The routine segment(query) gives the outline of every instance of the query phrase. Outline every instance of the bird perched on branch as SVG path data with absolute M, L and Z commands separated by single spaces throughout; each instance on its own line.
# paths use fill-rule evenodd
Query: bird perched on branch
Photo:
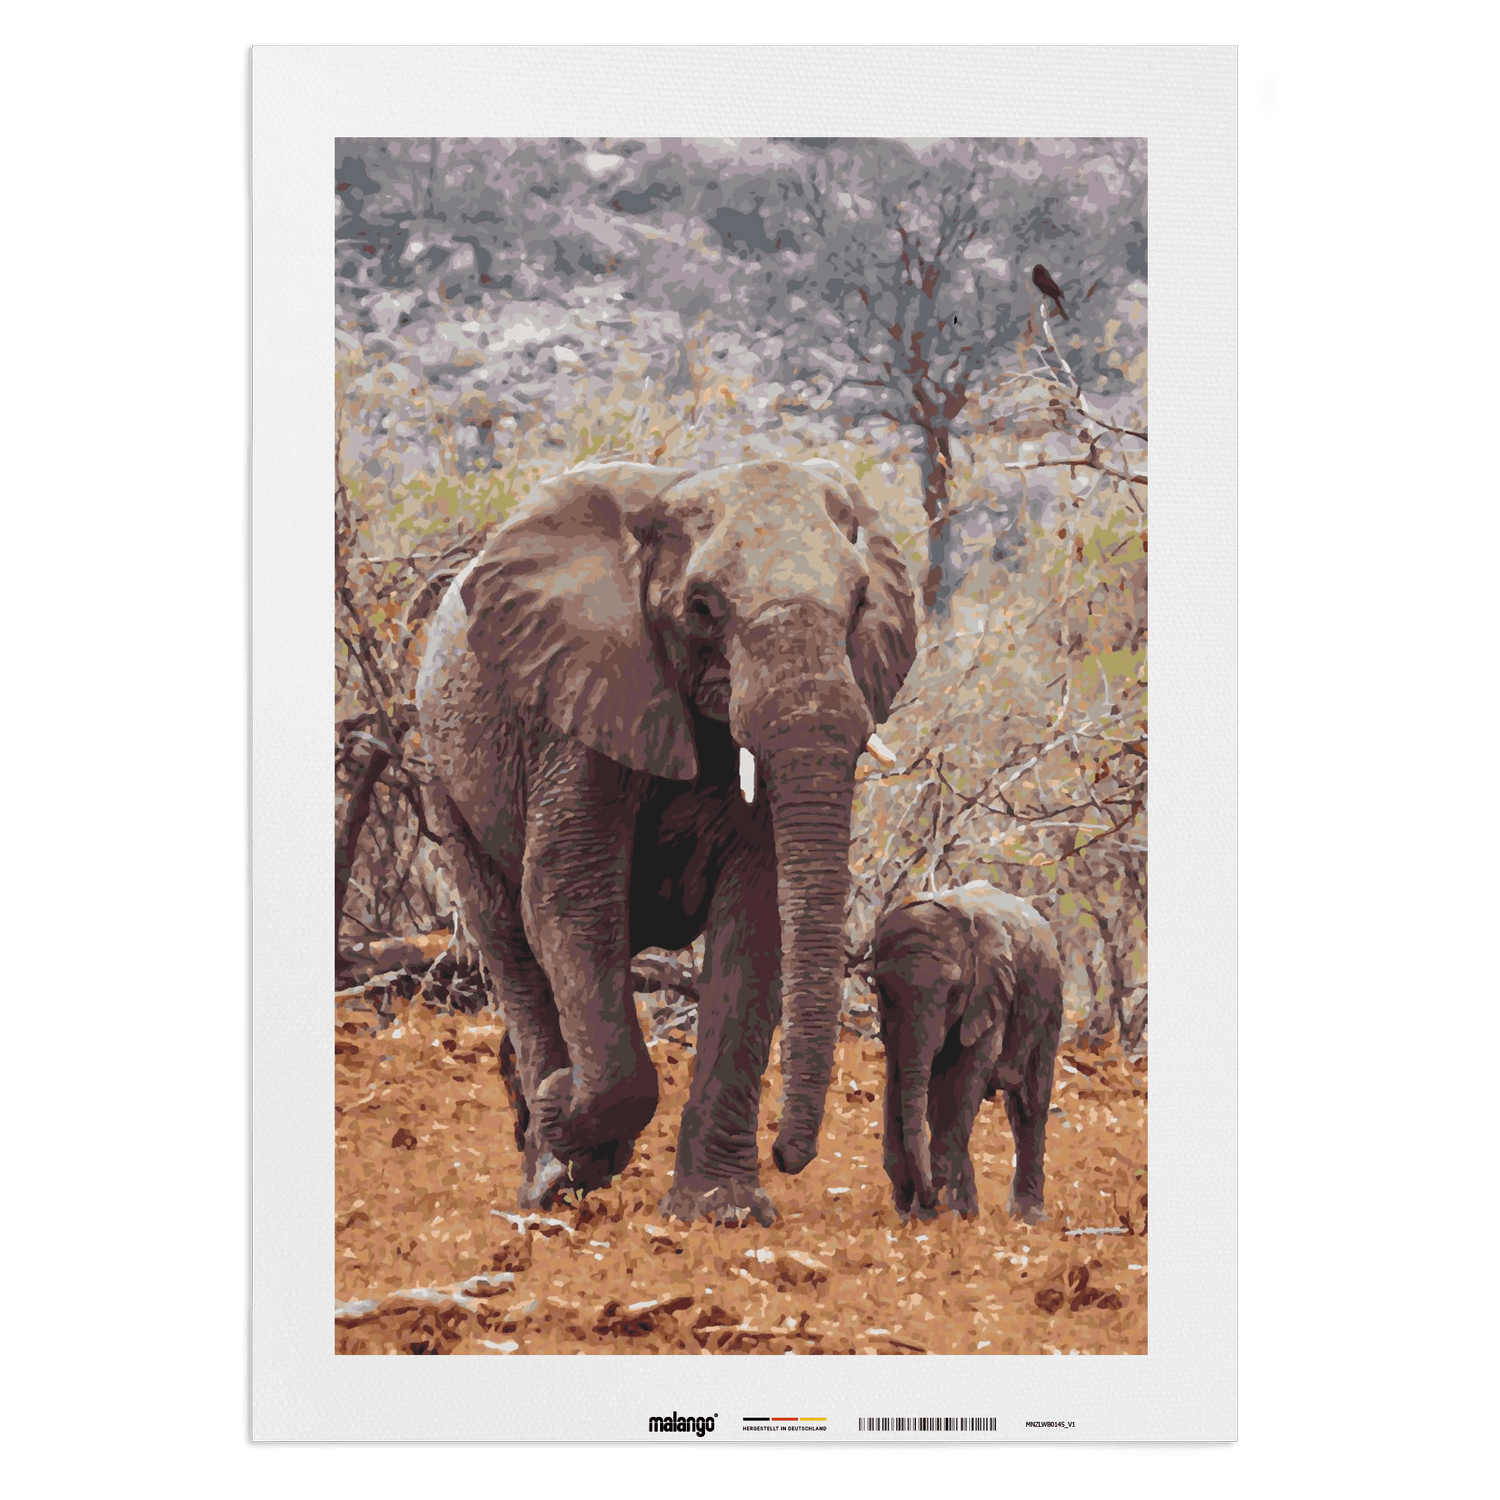
M 1036 264 L 1032 271 L 1032 281 L 1035 287 L 1047 297 L 1053 299 L 1056 311 L 1063 320 L 1070 320 L 1062 302 L 1062 291 L 1044 265 Z

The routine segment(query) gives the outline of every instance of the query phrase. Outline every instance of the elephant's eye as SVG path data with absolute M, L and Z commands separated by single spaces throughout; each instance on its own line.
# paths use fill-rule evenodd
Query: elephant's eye
M 687 608 L 689 616 L 695 623 L 703 627 L 712 627 L 722 619 L 725 612 L 722 601 L 712 589 L 696 586 L 690 590 L 687 600 Z

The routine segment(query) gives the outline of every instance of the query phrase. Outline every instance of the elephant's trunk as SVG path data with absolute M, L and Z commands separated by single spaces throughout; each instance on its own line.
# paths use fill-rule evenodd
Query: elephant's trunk
M 817 1155 L 818 1138 L 837 1039 L 845 964 L 844 927 L 849 878 L 848 855 L 853 787 L 853 757 L 845 747 L 821 748 L 785 749 L 767 756 L 763 762 L 775 840 L 782 947 L 783 1090 L 780 1127 L 772 1154 L 779 1171 L 798 1173 Z
M 845 966 L 844 928 L 849 879 L 848 859 L 855 762 L 874 726 L 848 663 L 845 619 L 819 603 L 803 599 L 765 607 L 734 632 L 727 644 L 731 684 L 730 727 L 737 743 L 753 751 L 769 804 L 776 856 L 782 968 L 783 1086 L 782 1117 L 772 1157 L 780 1171 L 795 1175 L 815 1157 L 837 1036 Z

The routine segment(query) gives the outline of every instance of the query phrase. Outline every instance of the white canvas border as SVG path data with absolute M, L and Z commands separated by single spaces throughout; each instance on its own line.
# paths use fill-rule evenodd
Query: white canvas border
M 1150 1352 L 1146 1357 L 781 1361 L 773 1373 L 777 1400 L 815 1403 L 833 1419 L 826 1441 L 853 1436 L 858 1413 L 994 1411 L 1005 1439 L 1065 1435 L 1022 1426 L 1029 1417 L 1073 1420 L 1072 1440 L 1225 1439 L 1235 1436 L 1235 118 L 1235 54 L 1230 48 L 256 48 L 253 63 L 253 655 L 252 1433 L 257 1439 L 643 1439 L 649 1412 L 754 1410 L 773 1374 L 764 1360 L 658 1358 L 621 1367 L 613 1358 L 419 1361 L 335 1357 L 330 1313 L 333 1173 L 328 998 L 332 984 L 330 652 L 331 191 L 332 141 L 340 135 L 585 134 L 1146 135 L 1151 145 L 1152 417 L 1159 429 L 1152 467 L 1152 1034 Z M 710 1441 L 734 1439 L 738 1424 L 725 1424 Z

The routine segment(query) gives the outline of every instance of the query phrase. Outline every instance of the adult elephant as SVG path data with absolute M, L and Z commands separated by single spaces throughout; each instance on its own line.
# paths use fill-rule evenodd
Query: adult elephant
M 856 485 L 834 464 L 754 462 L 697 473 L 625 463 L 583 466 L 541 484 L 448 590 L 433 619 L 417 692 L 422 734 L 437 773 L 430 798 L 465 912 L 512 1033 L 526 1106 L 522 1207 L 541 1206 L 566 1185 L 587 1189 L 620 1172 L 659 1101 L 658 1081 L 634 1010 L 629 959 L 644 947 L 682 948 L 706 931 L 696 1064 L 664 1213 L 681 1218 L 770 1224 L 776 1212 L 760 1187 L 756 1141 L 760 1088 L 775 1024 L 782 1021 L 784 1089 L 774 1163 L 793 1175 L 814 1159 L 837 1036 L 854 764 L 908 674 L 916 650 L 913 590 L 903 559 Z M 741 791 L 742 752 L 749 752 L 761 793 Z

